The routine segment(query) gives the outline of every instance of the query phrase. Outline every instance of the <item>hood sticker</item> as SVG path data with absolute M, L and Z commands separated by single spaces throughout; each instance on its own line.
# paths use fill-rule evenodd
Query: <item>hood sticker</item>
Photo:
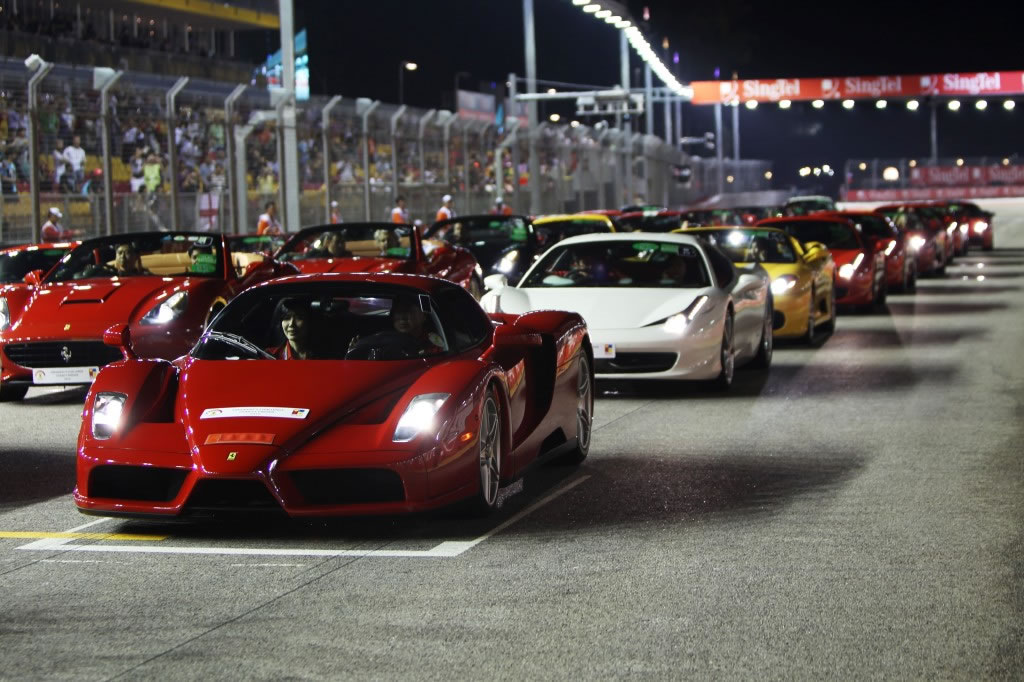
M 248 407 L 235 407 L 211 408 L 204 410 L 199 419 L 207 419 L 241 417 L 259 417 L 293 419 L 305 419 L 309 413 L 309 409 L 304 408 L 246 406 Z

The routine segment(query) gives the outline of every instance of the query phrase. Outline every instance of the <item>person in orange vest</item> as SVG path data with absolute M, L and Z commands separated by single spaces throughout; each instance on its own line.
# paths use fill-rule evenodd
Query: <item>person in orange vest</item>
M 435 221 L 440 221 L 450 219 L 454 217 L 453 204 L 453 199 L 451 195 L 447 194 L 442 197 L 442 206 L 439 208 L 435 217 Z
M 501 215 L 505 216 L 512 215 L 512 211 L 510 207 L 504 203 L 502 197 L 497 197 L 495 201 L 495 205 L 490 212 L 493 215 Z
M 276 216 L 276 203 L 273 201 L 268 201 L 265 205 L 265 212 L 259 216 L 257 227 L 257 234 L 262 235 L 279 235 L 283 233 L 282 227 Z
M 396 198 L 395 205 L 392 210 L 390 219 L 392 223 L 399 224 L 409 224 L 409 214 L 406 208 L 405 198 L 401 195 Z
M 331 224 L 339 224 L 344 222 L 342 218 L 338 203 L 335 199 L 330 202 L 330 219 Z

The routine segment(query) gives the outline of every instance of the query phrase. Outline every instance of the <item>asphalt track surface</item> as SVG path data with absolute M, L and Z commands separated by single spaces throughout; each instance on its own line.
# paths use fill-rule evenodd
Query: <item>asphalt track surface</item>
M 610 384 L 596 403 L 596 429 L 590 458 L 579 468 L 549 466 L 503 493 L 503 508 L 487 522 L 468 522 L 448 513 L 405 519 L 164 526 L 81 516 L 73 508 L 74 448 L 83 392 L 31 392 L 23 403 L 0 405 L 0 679 L 437 679 L 626 677 L 695 678 L 1020 678 L 1024 673 L 1024 362 L 1024 202 L 995 201 L 998 249 L 960 259 L 944 278 L 923 279 L 916 295 L 892 296 L 885 313 L 841 316 L 836 334 L 819 348 L 779 347 L 770 373 L 742 372 L 730 396 L 695 389 Z

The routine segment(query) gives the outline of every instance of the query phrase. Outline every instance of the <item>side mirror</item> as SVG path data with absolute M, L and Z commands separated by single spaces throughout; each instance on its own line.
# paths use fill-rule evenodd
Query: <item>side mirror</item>
M 822 258 L 827 252 L 827 248 L 820 242 L 812 241 L 804 244 L 805 254 L 805 258 L 809 260 L 814 260 Z
M 506 275 L 498 273 L 490 275 L 484 278 L 484 286 L 486 290 L 498 290 L 508 286 L 508 280 Z
M 128 324 L 120 323 L 111 326 L 104 331 L 103 338 L 104 344 L 120 348 L 123 354 L 125 359 L 136 359 L 137 356 L 131 347 L 131 337 Z
M 28 284 L 36 286 L 41 284 L 43 275 L 45 274 L 43 270 L 37 269 L 29 272 L 24 276 L 23 281 Z

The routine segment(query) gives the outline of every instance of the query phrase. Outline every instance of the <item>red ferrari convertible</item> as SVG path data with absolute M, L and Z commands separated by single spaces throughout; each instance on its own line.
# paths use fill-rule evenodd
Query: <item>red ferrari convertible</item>
M 516 479 L 542 458 L 558 456 L 580 463 L 590 447 L 593 404 L 593 356 L 585 324 L 578 314 L 552 311 L 488 316 L 464 289 L 438 278 L 387 274 L 324 274 L 284 278 L 251 288 L 229 303 L 187 355 L 171 362 L 135 358 L 130 329 L 122 324 L 107 331 L 106 342 L 121 346 L 126 358 L 101 370 L 86 399 L 78 444 L 76 504 L 85 513 L 165 518 L 226 512 L 282 510 L 292 516 L 378 514 L 421 511 L 467 500 L 484 514 L 495 506 L 500 485 Z
M 121 354 L 102 343 L 103 332 L 113 323 L 127 323 L 131 326 L 133 351 L 141 357 L 174 359 L 185 353 L 196 341 L 209 320 L 240 290 L 270 278 L 297 272 L 295 268 L 269 260 L 258 254 L 231 254 L 222 235 L 180 232 L 156 232 L 118 235 L 86 240 L 69 253 L 41 281 L 21 305 L 9 305 L 8 294 L 0 295 L 0 312 L 8 311 L 0 320 L 0 401 L 22 399 L 31 385 L 74 385 L 91 383 L 100 367 L 119 358 Z
M 306 228 L 292 236 L 275 254 L 275 259 L 293 263 L 302 273 L 374 273 L 387 272 L 432 275 L 454 282 L 467 290 L 478 300 L 483 293 L 482 281 L 483 272 L 472 253 L 468 249 L 439 240 L 423 240 L 419 231 L 412 226 L 387 223 L 346 223 L 324 225 Z
M 75 246 L 78 242 L 27 244 L 0 249 L 0 331 L 5 329 L 13 316 L 19 312 L 43 276 L 64 256 Z

